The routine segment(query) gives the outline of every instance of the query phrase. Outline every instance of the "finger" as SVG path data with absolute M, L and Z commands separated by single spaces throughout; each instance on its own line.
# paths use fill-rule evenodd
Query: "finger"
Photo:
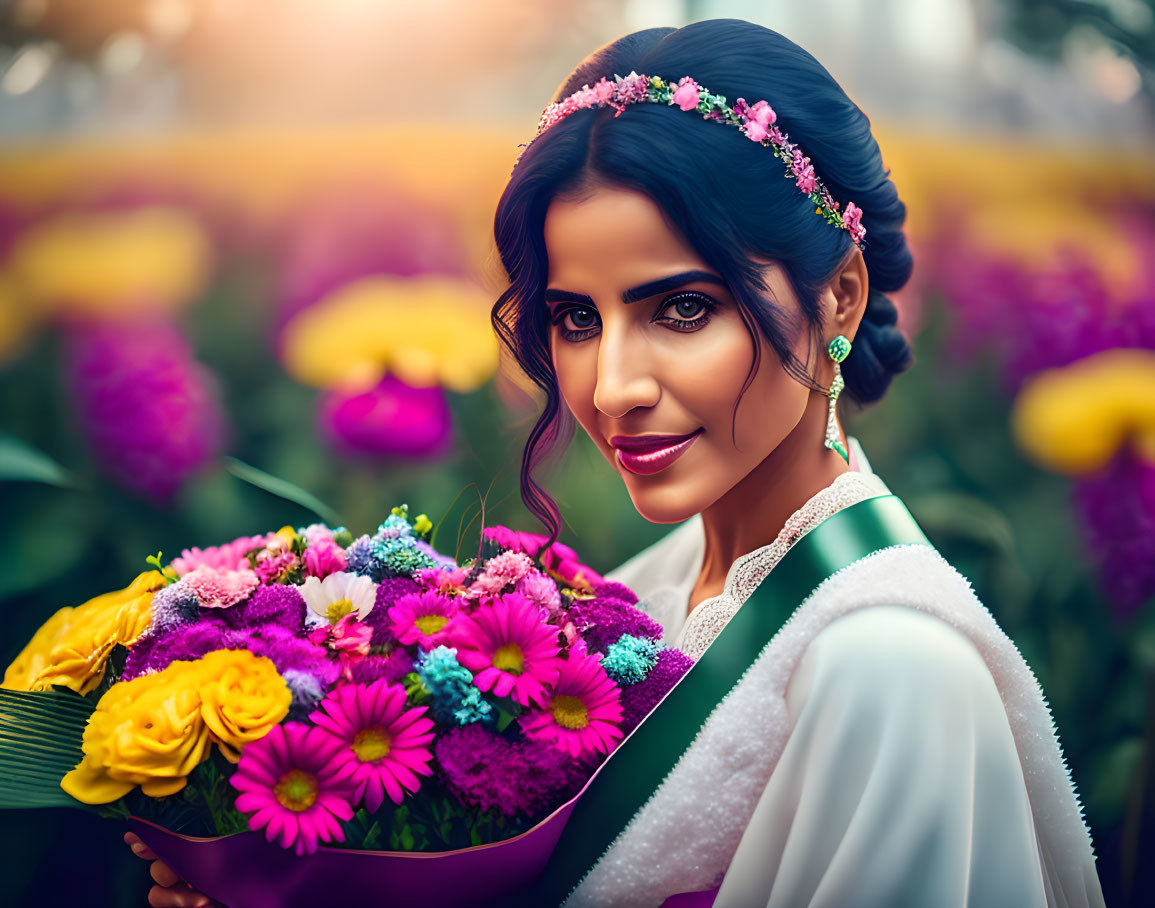
M 155 882 L 164 887 L 170 887 L 177 883 L 182 882 L 181 878 L 170 868 L 166 864 L 156 859 L 150 866 L 150 873 Z
M 189 888 L 171 888 L 155 886 L 149 892 L 149 905 L 153 908 L 219 908 L 218 903 L 214 902 L 203 894 Z
M 143 859 L 152 861 L 157 859 L 157 855 L 143 843 L 141 839 L 133 833 L 125 833 L 124 840 L 129 846 L 135 855 Z

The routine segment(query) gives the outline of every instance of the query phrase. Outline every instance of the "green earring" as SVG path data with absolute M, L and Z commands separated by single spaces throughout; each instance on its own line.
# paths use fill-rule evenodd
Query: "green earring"
M 829 402 L 828 418 L 826 430 L 825 447 L 836 451 L 845 461 L 849 462 L 848 452 L 841 442 L 836 421 L 836 406 L 838 398 L 845 385 L 841 372 L 840 364 L 849 355 L 851 348 L 851 341 L 843 335 L 839 335 L 830 342 L 827 349 L 828 356 L 833 361 L 835 375 L 827 395 Z

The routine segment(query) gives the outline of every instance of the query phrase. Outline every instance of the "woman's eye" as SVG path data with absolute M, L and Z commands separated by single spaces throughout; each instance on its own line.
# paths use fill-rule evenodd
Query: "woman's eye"
M 597 318 L 596 314 L 593 310 L 586 308 L 575 308 L 567 311 L 562 325 L 570 330 L 583 331 L 597 325 Z
M 686 293 L 668 300 L 659 313 L 664 320 L 678 327 L 696 326 L 704 322 L 714 307 L 709 298 L 697 293 Z
M 599 323 L 599 318 L 596 309 L 578 306 L 555 312 L 552 320 L 554 325 L 558 327 L 561 337 L 568 341 L 580 341 L 592 336 L 596 333 Z

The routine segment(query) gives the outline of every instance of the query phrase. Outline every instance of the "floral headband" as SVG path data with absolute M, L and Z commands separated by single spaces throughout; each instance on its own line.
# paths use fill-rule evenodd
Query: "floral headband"
M 688 76 L 682 77 L 676 86 L 656 76 L 646 76 L 632 72 L 624 77 L 615 75 L 613 81 L 603 78 L 592 86 L 587 84 L 564 99 L 549 105 L 542 114 L 537 131 L 538 136 L 574 112 L 584 109 L 611 106 L 616 109 L 615 118 L 622 113 L 626 105 L 641 102 L 651 102 L 675 105 L 685 111 L 695 110 L 708 119 L 738 127 L 749 139 L 772 149 L 788 168 L 787 177 L 793 177 L 798 188 L 816 204 L 815 213 L 823 216 L 828 223 L 847 230 L 855 244 L 862 248 L 866 231 L 860 222 L 862 210 L 849 201 L 844 212 L 815 173 L 810 161 L 775 125 L 777 114 L 764 99 L 752 105 L 739 97 L 732 107 L 727 105 L 725 97 L 711 93 Z

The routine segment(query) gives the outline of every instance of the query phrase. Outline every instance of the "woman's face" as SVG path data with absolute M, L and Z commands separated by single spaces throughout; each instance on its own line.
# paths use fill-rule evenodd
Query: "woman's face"
M 735 404 L 755 357 L 751 337 L 726 286 L 644 193 L 603 186 L 580 198 L 554 200 L 547 213 L 544 230 L 550 268 L 545 300 L 550 309 L 552 356 L 561 392 L 572 413 L 624 481 L 636 509 L 648 520 L 659 523 L 679 522 L 710 507 L 767 458 L 799 424 L 812 392 L 785 372 L 776 353 L 756 330 L 762 349 L 759 369 L 735 410 Z M 808 367 L 807 332 L 797 300 L 781 267 L 769 265 L 765 276 L 777 302 L 794 318 L 794 352 Z

